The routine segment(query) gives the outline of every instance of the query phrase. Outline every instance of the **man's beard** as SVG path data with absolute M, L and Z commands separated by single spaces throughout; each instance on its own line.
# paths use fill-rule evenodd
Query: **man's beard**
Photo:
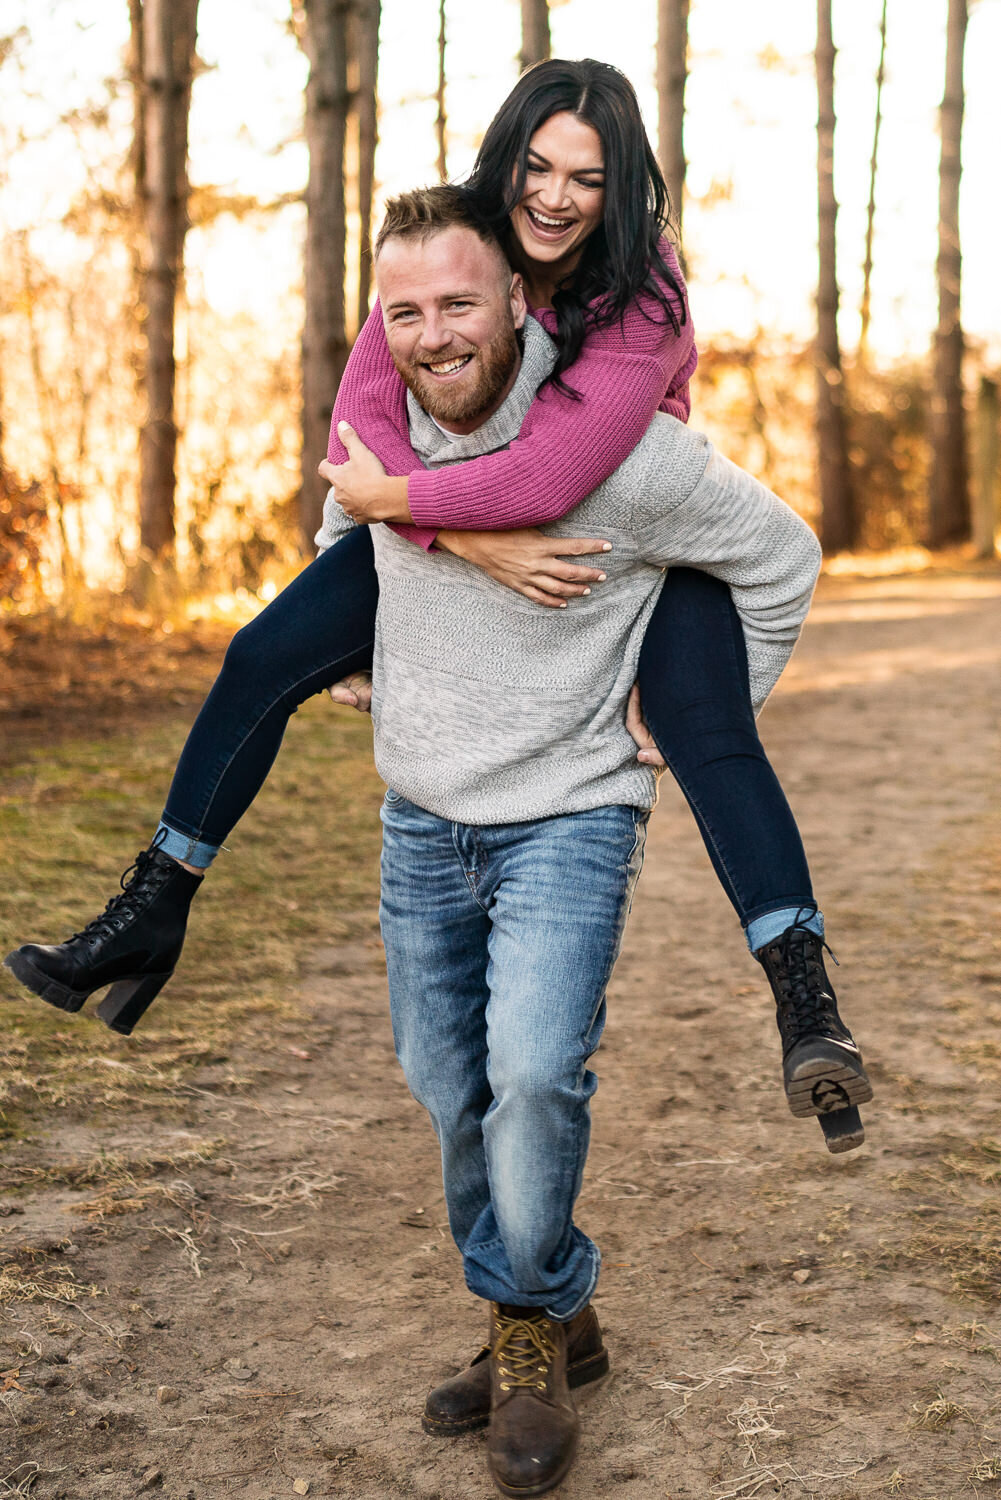
M 487 344 L 450 351 L 449 355 L 435 354 L 434 361 L 441 362 L 447 358 L 459 358 L 466 354 L 473 354 L 474 375 L 454 385 L 439 385 L 425 367 L 431 358 L 417 350 L 413 359 L 403 362 L 394 359 L 397 370 L 419 403 L 433 418 L 443 423 L 466 423 L 490 410 L 505 389 L 519 356 L 519 345 L 516 330 L 512 321 L 504 327 Z

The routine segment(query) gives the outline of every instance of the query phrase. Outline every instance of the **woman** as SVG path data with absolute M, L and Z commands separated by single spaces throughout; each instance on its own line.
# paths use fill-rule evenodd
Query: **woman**
M 361 332 L 337 397 L 329 458 L 347 457 L 335 434 L 338 421 L 353 422 L 393 477 L 373 481 L 350 462 L 335 468 L 338 500 L 358 520 L 416 521 L 414 544 L 447 546 L 539 602 L 559 603 L 601 580 L 598 570 L 574 568 L 559 556 L 598 551 L 596 539 L 557 543 L 526 527 L 560 517 L 619 466 L 659 408 L 687 420 L 687 382 L 697 363 L 683 280 L 665 231 L 667 192 L 644 133 L 634 92 L 623 74 L 603 63 L 553 61 L 525 73 L 487 131 L 467 190 L 501 235 L 537 316 L 556 340 L 559 354 L 552 381 L 536 401 L 511 449 L 433 473 L 421 470 L 409 446 L 403 386 L 388 355 L 379 308 Z M 377 592 L 368 533 L 361 527 L 311 564 L 256 620 L 239 632 L 182 753 L 157 835 L 102 916 L 58 948 L 26 945 L 6 963 L 36 994 L 75 1011 L 96 988 L 113 984 L 97 1013 L 113 1028 L 127 1034 L 173 971 L 183 940 L 187 911 L 202 874 L 268 774 L 290 715 L 305 698 L 369 666 Z M 640 689 L 651 734 L 693 808 L 718 876 L 774 989 L 784 1045 L 786 1088 L 794 1114 L 841 1108 L 843 1125 L 870 1093 L 857 1049 L 840 1020 L 823 963 L 823 930 L 798 829 L 756 734 L 742 630 L 727 587 L 704 574 L 672 569 L 649 627 L 640 667 Z

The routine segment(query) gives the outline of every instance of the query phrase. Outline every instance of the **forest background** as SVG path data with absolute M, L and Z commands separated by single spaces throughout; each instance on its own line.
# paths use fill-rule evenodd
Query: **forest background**
M 673 193 L 701 358 L 693 389 L 693 422 L 796 507 L 819 530 L 828 556 L 888 551 L 916 566 L 942 545 L 993 556 L 997 526 L 1001 300 L 991 233 L 1001 108 L 990 61 L 1001 53 L 999 0 L 844 0 L 748 7 L 735 0 L 628 0 L 614 28 L 600 0 L 513 0 L 488 6 L 452 0 L 245 0 L 237 28 L 224 0 L 122 0 L 95 13 L 77 0 L 49 0 L 44 20 L 27 0 L 4 0 L 0 23 L 0 569 L 4 608 L 17 614 L 141 603 L 157 619 L 171 610 L 245 612 L 270 599 L 306 557 L 323 490 L 314 473 L 344 358 L 369 302 L 368 235 L 387 195 L 416 183 L 466 174 L 487 122 L 525 63 L 545 55 L 596 56 L 621 66 L 635 83 Z

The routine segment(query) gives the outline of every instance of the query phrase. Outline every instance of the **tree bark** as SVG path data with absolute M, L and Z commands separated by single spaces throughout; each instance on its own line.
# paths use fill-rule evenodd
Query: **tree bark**
M 933 394 L 931 423 L 932 451 L 928 538 L 933 547 L 968 539 L 971 525 L 962 378 L 964 339 L 960 317 L 961 251 L 959 224 L 959 197 L 961 166 L 961 141 L 964 106 L 963 63 L 967 18 L 967 0 L 949 0 L 947 30 L 946 79 L 941 111 L 941 147 L 939 188 L 938 319 L 934 348 Z
M 679 229 L 681 228 L 686 167 L 683 139 L 687 75 L 689 0 L 658 0 L 656 71 L 658 106 L 658 155 L 667 185 L 674 217 Z
M 446 98 L 446 0 L 439 0 L 438 67 L 436 95 L 437 112 L 435 126 L 437 145 L 437 169 L 439 180 L 443 182 L 447 180 L 447 121 Z
M 549 58 L 551 54 L 551 43 L 548 0 L 521 0 L 522 32 L 522 46 L 519 58 L 520 65 L 523 70 L 535 63 Z
M 880 51 L 876 79 L 876 96 L 872 151 L 870 161 L 870 186 L 867 213 L 863 275 L 863 286 L 860 315 L 859 355 L 861 360 L 865 359 L 870 324 L 872 259 L 879 138 L 882 118 L 882 92 L 885 76 L 885 63 L 887 24 L 887 0 L 883 0 L 880 27 Z
M 326 485 L 315 470 L 326 452 L 331 410 L 348 353 L 345 313 L 346 222 L 344 180 L 346 128 L 349 99 L 347 80 L 347 31 L 350 0 L 305 0 L 302 45 L 310 65 L 305 104 L 305 133 L 309 158 L 304 279 L 305 307 L 302 343 L 302 479 L 298 509 L 303 542 L 308 549 L 320 524 Z
M 998 460 L 1001 449 L 1001 401 L 997 382 L 982 375 L 977 405 L 976 477 L 973 533 L 974 553 L 977 558 L 994 558 L 996 551 L 995 539 L 999 523 L 998 492 L 1001 467 Z
M 189 188 L 187 173 L 188 125 L 196 43 L 197 0 L 132 0 L 130 12 L 136 32 L 133 43 L 133 65 L 141 69 L 141 82 L 136 98 L 136 131 L 141 136 L 132 153 L 142 217 L 141 286 L 142 382 L 147 408 L 140 434 L 140 543 L 145 553 L 155 561 L 170 561 L 175 535 L 174 510 L 176 454 L 174 320 L 182 269 Z
M 359 330 L 368 316 L 372 273 L 371 240 L 376 148 L 378 137 L 377 96 L 381 0 L 356 0 L 356 26 L 354 47 L 358 68 L 358 85 L 356 101 L 358 120 L 358 196 L 360 229 L 357 325 Z
M 815 62 L 818 94 L 818 197 L 819 253 L 817 304 L 817 334 L 815 346 L 818 464 L 821 511 L 821 541 L 826 552 L 849 549 L 856 541 L 857 521 L 846 443 L 843 375 L 837 323 L 839 298 L 836 270 L 836 228 L 837 206 L 834 191 L 834 75 L 835 55 L 831 19 L 831 0 L 818 0 Z

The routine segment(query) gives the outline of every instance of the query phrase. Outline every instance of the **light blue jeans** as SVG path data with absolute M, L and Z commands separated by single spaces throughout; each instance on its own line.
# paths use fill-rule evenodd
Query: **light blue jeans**
M 381 912 L 396 1050 L 413 1095 L 428 1111 L 439 1139 L 450 1229 L 463 1258 L 466 1283 L 475 1296 L 508 1304 L 543 1307 L 554 1320 L 568 1321 L 588 1302 L 601 1266 L 597 1246 L 572 1223 L 589 1142 L 589 1102 L 598 1080 L 587 1065 L 604 1029 L 606 987 L 617 956 L 643 856 L 648 813 L 622 805 L 518 824 L 469 826 L 436 817 L 389 790 L 384 803 Z

